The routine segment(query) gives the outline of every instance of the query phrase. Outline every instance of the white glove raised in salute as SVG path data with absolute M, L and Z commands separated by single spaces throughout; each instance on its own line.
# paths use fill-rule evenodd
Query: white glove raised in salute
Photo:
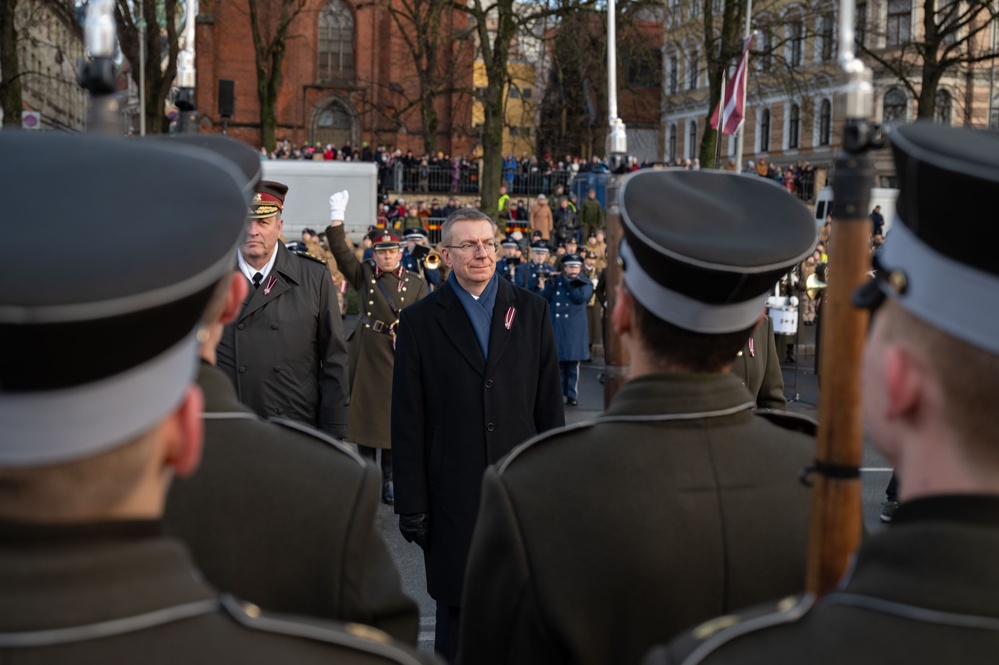
M 331 214 L 330 221 L 343 221 L 345 217 L 345 210 L 347 206 L 349 195 L 348 191 L 344 190 L 331 195 L 329 201 Z

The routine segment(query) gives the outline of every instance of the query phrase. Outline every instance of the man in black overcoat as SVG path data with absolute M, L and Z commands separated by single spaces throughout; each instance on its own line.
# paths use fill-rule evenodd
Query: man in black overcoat
M 894 662 L 910 665 L 993 663 L 999 650 L 999 452 L 995 404 L 999 396 L 999 271 L 993 249 L 999 237 L 995 220 L 975 213 L 981 204 L 999 197 L 999 134 L 922 122 L 893 129 L 890 138 L 899 180 L 898 215 L 882 251 L 875 256 L 875 278 L 855 291 L 853 304 L 873 310 L 861 368 L 865 432 L 898 473 L 900 503 L 889 526 L 864 540 L 837 588 L 818 599 L 808 594 L 707 623 L 650 654 L 644 662 L 655 665 L 663 663 L 869 665 Z M 962 220 L 962 234 L 954 233 L 954 220 Z
M 442 258 L 452 272 L 443 287 L 400 312 L 392 397 L 392 444 L 395 467 L 396 513 L 404 536 L 424 548 L 429 593 L 438 603 L 436 649 L 448 658 L 454 655 L 466 559 L 477 514 L 483 471 L 520 443 L 564 423 L 557 354 L 546 300 L 496 276 L 495 222 L 475 209 L 459 209 L 445 221 L 442 231 Z
M 349 393 L 348 356 L 339 308 L 328 268 L 320 258 L 288 250 L 280 240 L 283 227 L 282 212 L 288 186 L 271 181 L 261 181 L 250 207 L 250 223 L 237 257 L 239 270 L 247 280 L 249 294 L 237 319 L 227 326 L 218 348 L 218 367 L 225 372 L 236 387 L 238 398 L 261 416 L 289 418 L 317 428 L 334 437 L 343 438 L 347 435 Z

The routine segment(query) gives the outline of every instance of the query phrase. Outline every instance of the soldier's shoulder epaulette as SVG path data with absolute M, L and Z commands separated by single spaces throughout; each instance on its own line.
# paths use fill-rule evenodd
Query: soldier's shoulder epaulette
M 814 437 L 817 432 L 818 425 L 817 421 L 810 417 L 803 414 L 780 410 L 768 409 L 757 409 L 754 413 L 758 416 L 765 418 L 770 422 L 782 428 L 806 434 Z
M 685 665 L 696 665 L 726 644 L 737 638 L 750 633 L 781 625 L 794 623 L 803 617 L 814 605 L 814 597 L 810 593 L 798 596 L 789 596 L 777 602 L 758 606 L 738 613 L 720 616 L 705 622 L 673 639 L 669 646 L 669 662 L 681 663 Z M 655 655 L 660 649 L 656 649 L 644 663 L 658 663 L 660 658 Z
M 418 272 L 410 270 L 404 270 L 404 275 L 414 277 L 422 281 L 424 279 Z
M 589 428 L 597 424 L 596 421 L 585 421 L 549 430 L 530 439 L 519 445 L 509 452 L 501 461 L 497 468 L 497 472 L 501 474 L 515 461 L 531 448 L 535 447 L 547 442 L 551 442 L 561 438 L 563 434 L 574 432 Z
M 336 450 L 346 455 L 363 467 L 367 465 L 362 457 L 349 446 L 329 435 L 321 431 L 300 422 L 285 418 L 275 417 L 269 417 L 267 422 L 289 429 L 294 430 L 310 437 L 330 446 Z
M 267 614 L 254 604 L 238 600 L 224 593 L 220 599 L 224 612 L 243 627 L 263 632 L 293 637 L 335 645 L 383 658 L 389 662 L 405 665 L 419 665 L 421 661 L 417 657 L 394 645 L 390 636 L 377 628 L 355 623 L 345 623 L 341 624 L 297 617 L 291 619 Z
M 327 262 L 323 259 L 306 251 L 295 251 L 293 253 L 302 258 L 308 259 L 321 264 L 325 266 Z

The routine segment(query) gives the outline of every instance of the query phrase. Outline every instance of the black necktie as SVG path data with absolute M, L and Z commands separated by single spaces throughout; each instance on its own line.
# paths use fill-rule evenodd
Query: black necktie
M 253 275 L 252 282 L 255 289 L 259 287 L 263 277 L 262 273 L 258 272 Z

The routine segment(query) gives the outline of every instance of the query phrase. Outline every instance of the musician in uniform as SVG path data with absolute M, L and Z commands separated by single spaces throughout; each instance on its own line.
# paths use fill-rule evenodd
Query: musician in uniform
M 228 325 L 218 348 L 218 365 L 236 386 L 238 398 L 261 416 L 290 418 L 316 427 L 336 438 L 343 438 L 347 432 L 349 390 L 347 373 L 347 353 L 341 317 L 328 268 L 321 259 L 286 249 L 279 239 L 283 226 L 282 211 L 288 187 L 272 181 L 261 181 L 250 207 L 250 223 L 245 240 L 238 252 L 238 267 L 249 285 L 249 295 L 236 321 Z
M 530 261 L 520 264 L 516 271 L 515 285 L 531 291 L 536 291 L 539 277 L 542 272 L 551 273 L 550 267 L 547 263 L 550 252 L 549 245 L 543 240 L 538 239 L 530 243 Z
M 517 270 L 521 262 L 522 253 L 518 241 L 511 236 L 505 236 L 501 242 L 501 248 L 504 256 L 496 263 L 496 273 L 510 282 L 514 282 Z
M 805 572 L 810 497 L 797 475 L 813 458 L 813 438 L 780 425 L 808 425 L 808 420 L 784 414 L 756 415 L 753 398 L 729 368 L 761 317 L 768 292 L 783 270 L 812 251 L 817 232 L 805 205 L 760 179 L 720 172 L 642 170 L 624 177 L 619 198 L 624 229 L 620 252 L 624 273 L 611 319 L 630 359 L 629 380 L 596 422 L 554 431 L 521 445 L 484 475 L 481 509 L 469 557 L 459 661 L 470 664 L 636 663 L 652 644 L 708 617 L 795 591 Z
M 194 384 L 205 307 L 232 278 L 236 246 L 245 235 L 246 206 L 253 191 L 233 165 L 209 151 L 157 142 L 21 132 L 0 134 L 0 178 L 19 195 L 6 202 L 5 210 L 21 222 L 6 231 L 12 246 L 23 246 L 42 226 L 55 234 L 47 249 L 51 262 L 42 265 L 30 252 L 10 253 L 4 262 L 7 287 L 0 296 L 0 342 L 7 351 L 0 358 L 0 658 L 4 662 L 61 663 L 411 663 L 424 657 L 397 646 L 377 628 L 269 616 L 254 605 L 218 593 L 206 581 L 179 540 L 164 535 L 159 520 L 171 478 L 196 471 L 202 444 L 201 391 Z M 102 227 L 100 236 L 80 236 L 80 224 Z M 54 353 L 70 339 L 79 346 L 74 353 Z M 185 214 L 176 214 L 177 191 L 183 192 Z M 171 257 L 151 265 L 149 256 Z
M 587 303 L 593 295 L 593 284 L 581 276 L 583 260 L 578 254 L 569 254 L 562 260 L 562 274 L 553 275 L 550 281 L 544 273 L 539 276 L 538 291 L 549 303 L 549 308 L 558 351 L 560 377 L 563 397 L 569 406 L 577 406 L 579 363 L 590 359 L 589 342 L 586 313 Z
M 402 251 L 401 263 L 405 270 L 409 271 L 421 276 L 427 284 L 428 292 L 438 288 L 441 282 L 441 272 L 438 265 L 433 267 L 427 265 L 426 260 L 431 251 L 428 245 L 428 231 L 423 228 L 412 228 L 405 231 L 403 238 L 406 245 Z
M 875 258 L 875 278 L 855 292 L 854 303 L 873 311 L 861 372 L 865 430 L 899 475 L 899 506 L 888 528 L 865 539 L 838 588 L 817 601 L 809 594 L 703 626 L 649 656 L 647 663 L 905 663 L 914 665 L 993 662 L 999 649 L 999 458 L 995 437 L 995 404 L 999 396 L 999 268 L 992 250 L 999 236 L 994 220 L 975 212 L 982 203 L 999 196 L 999 134 L 922 122 L 893 129 L 890 137 L 899 183 L 896 221 L 882 251 Z M 954 219 L 964 219 L 963 233 L 954 233 Z
M 417 274 L 402 267 L 399 237 L 385 231 L 373 240 L 374 257 L 372 261 L 359 263 L 345 242 L 343 221 L 349 194 L 345 191 L 330 196 L 331 223 L 326 230 L 327 239 L 340 269 L 359 294 L 359 311 L 357 323 L 349 338 L 352 401 L 350 410 L 349 441 L 356 443 L 361 454 L 374 462 L 379 449 L 383 481 L 382 501 L 387 504 L 394 504 L 390 420 L 386 416 L 392 393 L 392 379 L 397 325 L 401 311 L 427 294 L 426 282 Z
M 596 290 L 604 269 L 597 264 L 598 258 L 594 252 L 587 250 L 583 250 L 584 265 L 581 274 L 583 278 L 589 280 L 594 288 L 594 292 L 587 304 L 587 324 L 591 353 L 598 347 L 603 347 L 603 331 L 604 309 L 602 302 L 598 297 Z

